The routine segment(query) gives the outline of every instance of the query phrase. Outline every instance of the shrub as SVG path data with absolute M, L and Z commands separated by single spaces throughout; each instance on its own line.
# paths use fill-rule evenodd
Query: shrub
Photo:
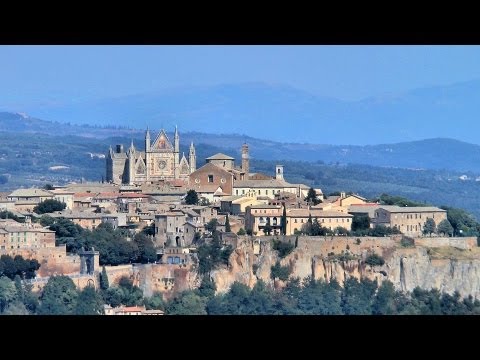
M 273 279 L 278 278 L 283 281 L 287 280 L 290 274 L 290 270 L 288 266 L 281 266 L 279 262 L 277 261 L 275 265 L 271 267 L 271 278 Z
M 369 255 L 368 255 L 365 261 L 365 263 L 371 266 L 380 266 L 384 265 L 385 262 L 383 258 L 380 256 L 374 253 Z
M 275 240 L 273 240 L 273 249 L 278 251 L 280 259 L 285 257 L 293 251 L 294 247 L 295 246 L 289 243 Z

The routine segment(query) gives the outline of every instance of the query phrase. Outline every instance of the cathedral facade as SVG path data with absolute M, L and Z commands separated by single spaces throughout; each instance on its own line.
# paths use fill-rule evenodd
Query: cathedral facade
M 111 146 L 106 156 L 106 181 L 118 184 L 122 184 L 137 185 L 162 181 L 187 180 L 190 174 L 196 170 L 196 157 L 194 145 L 191 142 L 188 161 L 183 153 L 180 159 L 180 146 L 178 130 L 176 127 L 175 130 L 173 145 L 169 140 L 165 130 L 161 130 L 152 143 L 149 129 L 145 134 L 145 151 L 138 151 L 134 146 L 132 142 L 128 150 L 124 152 L 123 145 L 116 145 L 115 152 Z

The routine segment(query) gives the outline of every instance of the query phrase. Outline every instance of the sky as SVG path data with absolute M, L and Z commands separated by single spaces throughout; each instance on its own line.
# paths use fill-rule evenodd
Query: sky
M 246 46 L 95 46 L 0 46 L 0 109 L 13 105 L 17 110 L 23 105 L 69 102 L 142 93 L 177 87 L 194 86 L 205 86 L 229 83 L 260 82 L 289 85 L 316 95 L 331 97 L 344 100 L 355 100 L 392 93 L 399 93 L 418 88 L 449 84 L 480 78 L 480 46 Z

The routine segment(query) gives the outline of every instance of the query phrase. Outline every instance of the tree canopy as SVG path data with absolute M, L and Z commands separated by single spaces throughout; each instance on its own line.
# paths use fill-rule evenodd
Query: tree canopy
M 314 205 L 316 205 L 322 202 L 318 197 L 317 193 L 316 193 L 315 189 L 311 188 L 308 191 L 306 198 L 304 200 L 308 203 Z
M 65 210 L 64 209 L 66 208 L 66 204 L 57 200 L 53 199 L 48 199 L 41 202 L 37 205 L 34 207 L 33 211 L 38 214 L 52 213 L 52 212 Z
M 195 190 L 191 189 L 193 190 L 188 190 L 188 191 L 185 198 L 185 203 L 188 205 L 197 205 L 199 202 L 199 198 L 198 194 Z

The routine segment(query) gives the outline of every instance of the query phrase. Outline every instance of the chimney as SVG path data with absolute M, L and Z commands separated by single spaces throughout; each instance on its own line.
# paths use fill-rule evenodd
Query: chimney
M 341 192 L 341 197 L 340 195 L 341 199 L 345 199 L 346 197 L 346 193 L 345 192 Z

